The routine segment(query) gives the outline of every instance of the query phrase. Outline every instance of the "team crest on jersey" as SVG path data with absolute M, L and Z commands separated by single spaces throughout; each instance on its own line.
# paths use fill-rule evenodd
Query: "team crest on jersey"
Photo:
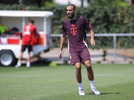
M 72 27 L 75 27 L 75 24 L 71 24 Z
M 70 28 L 71 33 L 73 33 L 73 35 L 76 35 L 77 31 L 77 27 L 75 27 L 75 24 L 71 24 L 72 28 Z

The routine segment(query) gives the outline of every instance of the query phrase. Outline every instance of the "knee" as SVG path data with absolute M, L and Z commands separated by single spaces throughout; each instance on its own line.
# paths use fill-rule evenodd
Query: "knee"
M 87 64 L 86 67 L 87 69 L 91 69 L 91 67 L 92 69 L 91 64 Z
M 81 66 L 75 66 L 76 70 L 76 72 L 80 72 L 81 70 Z
M 88 62 L 86 63 L 85 64 L 85 65 L 87 69 L 91 69 L 92 67 L 91 68 L 91 64 L 92 63 Z

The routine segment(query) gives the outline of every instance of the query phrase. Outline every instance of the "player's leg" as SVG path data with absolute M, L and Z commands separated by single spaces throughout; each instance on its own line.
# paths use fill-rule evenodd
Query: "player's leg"
M 91 89 L 95 88 L 94 83 L 94 76 L 91 64 L 91 61 L 90 60 L 86 60 L 84 64 L 85 64 L 87 71 L 87 75 L 90 82 Z
M 26 46 L 24 45 L 21 46 L 21 50 L 18 60 L 17 65 L 15 67 L 17 68 L 21 66 L 21 61 L 23 54 L 23 53 L 25 50 Z
M 92 81 L 94 80 L 94 75 L 91 64 L 90 54 L 87 48 L 83 49 L 83 50 L 80 54 L 81 60 L 82 58 L 82 62 L 86 67 L 87 71 L 88 79 Z
M 20 53 L 19 59 L 18 57 L 18 61 L 21 61 L 23 54 L 22 50 Z
M 71 54 L 71 65 L 75 65 L 75 72 L 78 85 L 79 93 L 79 95 L 85 95 L 82 85 L 82 81 L 81 70 L 81 65 L 79 55 L 79 53 L 75 52 L 69 54 Z
M 92 81 L 94 80 L 94 74 L 92 69 L 91 62 L 90 60 L 86 60 L 84 64 L 85 64 L 87 71 L 87 75 L 89 80 Z
M 27 61 L 27 65 L 25 66 L 30 67 L 31 66 L 30 62 L 31 58 L 30 52 L 33 50 L 32 45 L 28 45 L 27 48 L 28 48 L 28 52 Z
M 87 69 L 87 73 L 90 84 L 91 88 L 91 92 L 97 95 L 99 95 L 101 93 L 97 90 L 96 89 L 94 85 L 94 74 L 92 69 L 91 62 L 92 61 L 88 60 L 86 62 L 85 60 L 85 65 Z
M 81 64 L 82 63 L 78 62 L 76 64 L 75 62 L 75 67 L 76 71 L 75 71 L 77 82 L 80 83 L 82 82 L 81 73 Z
M 25 66 L 30 67 L 31 65 L 30 64 L 30 60 L 31 56 L 29 51 L 28 53 L 27 60 L 27 65 Z
M 75 67 L 76 71 L 75 72 L 78 85 L 79 91 L 79 95 L 85 95 L 84 90 L 82 85 L 82 81 L 81 70 L 81 64 L 82 63 L 78 62 L 76 64 L 75 62 Z
M 91 89 L 91 90 L 94 94 L 99 95 L 100 93 L 101 92 L 97 91 L 94 85 L 94 75 L 93 70 L 91 64 L 90 54 L 87 48 L 86 48 L 80 53 L 82 54 L 80 54 L 82 59 L 82 63 L 86 66 L 87 71 L 87 75 L 90 83 Z

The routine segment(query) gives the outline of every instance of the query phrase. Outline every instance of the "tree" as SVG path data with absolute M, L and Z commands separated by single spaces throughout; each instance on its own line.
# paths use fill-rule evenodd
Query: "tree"
M 119 6 L 128 6 L 130 4 L 127 2 L 124 1 L 126 0 L 87 0 L 90 6 L 107 6 L 107 7 L 112 5 Z

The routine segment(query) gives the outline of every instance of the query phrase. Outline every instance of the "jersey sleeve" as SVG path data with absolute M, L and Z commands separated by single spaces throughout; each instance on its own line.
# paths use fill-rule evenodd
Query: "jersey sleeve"
M 37 31 L 35 26 L 34 33 L 34 37 L 38 36 L 37 35 Z
M 85 21 L 85 28 L 88 32 L 89 31 L 93 28 L 92 27 L 86 19 L 84 19 Z
M 62 28 L 62 34 L 66 35 L 66 31 L 65 26 L 63 21 Z

